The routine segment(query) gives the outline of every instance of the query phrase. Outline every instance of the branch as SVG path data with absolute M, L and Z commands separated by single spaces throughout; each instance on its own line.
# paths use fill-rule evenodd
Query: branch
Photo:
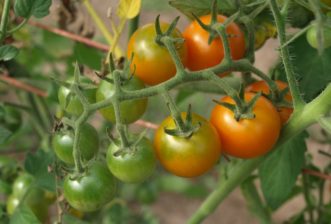
M 33 21 L 29 20 L 28 24 L 56 34 L 70 39 L 74 41 L 82 43 L 86 45 L 94 48 L 99 49 L 105 52 L 108 52 L 109 48 L 107 45 L 93 41 L 93 40 L 80 36 L 58 28 L 48 26 L 38 22 Z
M 20 81 L 5 74 L 1 74 L 3 75 L 0 75 L 0 81 L 6 82 L 8 84 L 17 88 L 34 94 L 42 97 L 46 97 L 49 95 L 44 90 L 38 89 L 38 88 L 25 83 Z
M 330 175 L 316 171 L 307 169 L 303 169 L 302 172 L 302 173 L 318 177 L 322 179 L 331 181 L 331 175 Z

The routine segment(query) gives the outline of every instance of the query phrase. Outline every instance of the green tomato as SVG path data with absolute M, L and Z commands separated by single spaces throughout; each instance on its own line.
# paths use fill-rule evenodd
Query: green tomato
M 147 179 L 154 172 L 156 164 L 156 157 L 154 154 L 153 146 L 151 142 L 146 138 L 142 138 L 139 142 L 131 151 L 125 151 L 116 156 L 116 152 L 120 149 L 117 144 L 119 141 L 110 144 L 107 154 L 107 161 L 108 167 L 115 177 L 124 182 L 131 183 L 138 183 L 143 181 Z
M 20 203 L 23 203 L 28 206 L 31 210 L 41 222 L 45 222 L 48 216 L 48 206 L 55 201 L 55 195 L 53 192 L 49 192 L 37 187 L 31 186 L 35 180 L 33 176 L 27 173 L 22 173 L 15 181 L 13 184 L 13 190 L 12 194 L 8 197 L 7 202 L 7 214 L 12 215 L 15 211 L 15 210 Z
M 306 35 L 308 43 L 314 48 L 318 49 L 318 32 L 317 25 L 314 25 L 310 28 L 309 28 Z M 327 48 L 331 46 L 331 28 L 327 26 L 324 26 L 322 29 L 323 34 L 324 38 L 324 43 L 323 41 L 324 48 Z
M 58 96 L 59 103 L 62 109 L 68 113 L 72 115 L 79 116 L 83 111 L 83 106 L 78 98 L 73 92 L 70 98 L 69 95 L 72 91 L 69 89 L 63 86 L 59 87 Z M 90 103 L 94 103 L 95 101 L 95 97 L 96 89 L 94 88 L 92 89 L 88 89 L 83 91 L 84 94 Z M 81 77 L 79 82 L 86 84 L 92 84 L 91 80 L 85 77 Z M 69 78 L 66 82 L 71 83 L 73 82 L 73 78 Z
M 82 126 L 81 131 L 81 135 L 79 141 L 79 147 L 81 151 L 81 158 L 86 161 L 91 159 L 98 153 L 99 145 L 99 139 L 98 134 L 95 128 L 87 123 Z M 73 151 L 73 147 L 74 137 L 72 132 L 59 132 L 54 135 L 52 141 L 52 146 L 58 158 L 62 161 L 69 164 L 74 164 Z
M 144 113 L 146 109 L 147 105 L 147 98 L 143 99 L 131 100 L 122 101 L 120 105 L 120 110 L 122 117 L 123 122 L 127 124 L 131 123 L 139 119 Z M 113 96 L 115 92 L 115 88 L 113 84 L 106 81 L 101 81 L 101 82 L 96 93 L 96 101 L 99 102 Z M 137 90 L 142 89 L 145 87 L 142 81 L 136 77 L 132 77 L 131 79 L 126 82 L 122 86 L 124 90 Z M 105 119 L 111 122 L 115 123 L 116 121 L 115 114 L 113 106 L 109 106 L 109 107 L 99 110 Z
M 100 162 L 94 162 L 87 170 L 86 172 L 82 174 L 78 177 L 72 178 L 70 174 L 66 176 L 63 187 L 64 197 L 72 207 L 80 211 L 85 212 L 90 212 L 95 211 L 99 209 L 112 200 L 115 194 L 116 188 L 116 180 L 110 172 L 106 165 Z

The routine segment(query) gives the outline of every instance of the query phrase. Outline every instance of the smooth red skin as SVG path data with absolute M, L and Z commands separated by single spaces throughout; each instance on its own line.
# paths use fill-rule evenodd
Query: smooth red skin
M 217 135 L 216 129 L 206 120 L 202 117 L 196 114 L 192 114 L 193 124 L 201 123 L 200 129 L 189 139 L 180 137 L 176 137 L 166 134 L 164 130 L 165 128 L 170 129 L 174 129 L 176 126 L 172 117 L 167 117 L 160 125 L 156 132 L 154 139 L 154 147 L 156 155 L 163 167 L 171 173 L 178 176 L 185 177 L 196 177 L 205 173 L 211 169 L 219 159 L 221 152 L 221 143 Z M 186 118 L 186 113 L 182 113 L 182 117 Z
M 276 109 L 271 102 L 264 97 L 262 95 L 257 101 L 253 109 L 255 115 L 255 119 L 240 119 L 240 121 L 236 121 L 234 117 L 234 113 L 230 110 L 220 105 L 215 106 L 211 114 L 211 122 L 216 128 L 222 143 L 222 148 L 223 152 L 232 156 L 242 158 L 254 158 L 263 155 L 272 149 L 277 140 L 278 139 L 281 127 L 280 117 Z M 233 99 L 227 96 L 220 100 L 234 105 Z M 245 101 L 250 100 L 255 94 L 251 93 L 245 93 Z
M 261 80 L 253 83 L 246 87 L 246 91 L 251 92 L 261 92 L 266 95 L 270 94 L 270 90 L 268 85 L 265 81 Z M 282 107 L 277 108 L 277 109 L 281 119 L 281 123 L 284 124 L 287 122 L 293 111 L 293 108 L 283 107 Z M 280 91 L 288 87 L 287 83 L 284 82 L 279 80 L 275 80 L 276 84 Z M 292 97 L 290 92 L 288 92 L 285 96 L 286 101 L 292 103 Z
M 136 31 L 132 36 L 129 41 L 127 55 L 130 59 L 133 52 L 134 54 L 133 60 L 131 64 L 131 72 L 135 72 L 134 74 L 140 78 L 145 84 L 151 85 L 155 85 L 163 82 L 173 77 L 176 73 L 176 68 L 172 58 L 169 53 L 166 47 L 158 45 L 155 41 L 156 33 L 154 24 L 147 24 Z M 186 64 L 187 52 L 186 46 L 185 42 L 176 45 L 177 51 L 181 60 L 184 65 Z M 183 38 L 179 30 L 175 29 L 173 33 L 172 32 L 172 37 L 179 38 Z M 161 23 L 161 29 L 163 32 L 166 31 L 170 24 Z
M 187 46 L 188 53 L 187 62 L 187 66 L 191 71 L 195 71 L 200 70 L 214 66 L 219 64 L 223 60 L 224 56 L 224 50 L 221 38 L 216 38 L 212 41 L 210 45 L 208 43 L 209 33 L 200 26 L 196 20 L 187 27 L 183 33 Z M 234 23 L 230 23 L 226 28 L 227 34 L 234 35 L 228 38 L 230 46 L 232 58 L 236 60 L 243 58 L 245 51 L 245 45 L 244 34 L 239 27 L 239 26 Z M 200 17 L 201 21 L 205 24 L 210 24 L 211 17 L 209 14 L 204 16 Z M 223 23 L 227 18 L 227 17 L 220 15 L 217 16 L 217 21 Z

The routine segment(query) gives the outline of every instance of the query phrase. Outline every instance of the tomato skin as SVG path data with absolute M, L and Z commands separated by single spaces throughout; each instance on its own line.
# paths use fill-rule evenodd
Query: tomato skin
M 318 30 L 317 25 L 313 25 L 313 26 L 309 28 L 306 34 L 307 40 L 311 47 L 318 49 Z M 331 28 L 327 26 L 324 26 L 322 29 L 322 30 L 324 37 L 324 48 L 328 48 L 331 47 Z
M 145 84 L 151 85 L 155 85 L 163 82 L 173 77 L 176 73 L 176 68 L 174 63 L 166 47 L 158 45 L 155 41 L 156 35 L 155 27 L 154 23 L 152 24 L 148 24 L 138 29 L 131 37 L 128 44 L 127 55 L 130 59 L 133 52 L 134 54 L 133 60 L 131 64 L 131 71 L 134 72 L 135 70 L 135 75 L 139 77 Z M 186 44 L 184 41 L 184 43 L 176 44 L 177 52 L 183 64 L 186 64 L 187 53 Z M 175 29 L 171 36 L 175 38 L 183 38 L 182 35 L 178 29 Z M 166 23 L 160 23 L 162 32 L 165 32 L 170 25 Z
M 266 95 L 270 94 L 270 90 L 268 85 L 265 81 L 261 80 L 253 83 L 246 87 L 246 91 L 250 92 L 254 92 L 256 93 L 260 91 L 264 94 L 266 94 Z M 278 111 L 281 119 L 281 123 L 284 124 L 287 122 L 293 111 L 293 108 L 285 107 L 284 107 L 277 108 Z M 280 91 L 288 87 L 287 83 L 284 82 L 279 80 L 275 80 L 276 84 Z M 287 101 L 291 103 L 292 101 L 292 97 L 290 92 L 288 90 L 288 92 L 285 96 L 286 101 Z
M 190 139 L 168 135 L 164 130 L 165 128 L 170 129 L 174 129 L 176 126 L 172 116 L 167 117 L 160 125 L 155 134 L 154 141 L 154 147 L 157 157 L 164 168 L 175 175 L 183 177 L 194 177 L 202 175 L 212 168 L 219 159 L 221 152 L 221 143 L 217 135 L 217 131 L 209 122 L 199 115 L 195 114 L 192 114 L 192 120 L 195 125 L 199 123 L 201 124 L 200 129 L 189 138 Z M 181 115 L 184 120 L 186 116 L 184 112 Z
M 200 70 L 214 66 L 219 64 L 223 60 L 224 56 L 224 50 L 221 38 L 216 38 L 212 41 L 210 45 L 208 43 L 209 33 L 200 26 L 196 20 L 187 27 L 183 33 L 183 35 L 187 44 L 188 54 L 187 62 L 187 66 L 191 71 L 195 71 Z M 228 38 L 231 51 L 232 59 L 237 60 L 243 58 L 245 51 L 245 46 L 244 33 L 240 30 L 239 26 L 234 23 L 232 23 L 227 26 L 226 30 L 227 34 L 234 35 L 234 36 Z M 211 15 L 206 15 L 199 18 L 205 24 L 209 24 L 211 20 Z M 217 16 L 217 21 L 223 23 L 227 18 L 227 17 L 220 15 Z
M 59 103 L 62 109 L 68 113 L 72 115 L 79 116 L 83 111 L 83 106 L 77 96 L 73 94 L 71 98 L 66 100 L 67 96 L 71 93 L 71 90 L 63 86 L 61 86 L 58 91 L 58 97 Z M 95 102 L 95 98 L 96 90 L 95 88 L 91 89 L 88 89 L 83 91 L 84 94 L 90 103 L 94 103 Z M 83 83 L 88 84 L 92 84 L 91 80 L 83 76 L 84 77 L 80 77 L 80 82 Z M 67 81 L 68 83 L 72 83 L 74 79 L 70 77 Z
M 99 139 L 98 134 L 95 128 L 86 122 L 81 129 L 81 135 L 79 141 L 79 146 L 81 150 L 81 155 L 82 159 L 87 161 L 91 159 L 98 153 L 99 145 Z M 74 138 L 73 133 L 64 132 L 66 133 L 57 132 L 53 137 L 52 142 L 52 146 L 58 158 L 62 161 L 69 164 L 74 164 L 73 151 L 73 146 Z
M 130 100 L 122 101 L 120 104 L 120 110 L 122 117 L 123 123 L 128 124 L 132 123 L 137 120 L 143 115 L 146 110 L 148 102 L 147 98 L 142 99 Z M 115 91 L 114 85 L 104 80 L 100 82 L 100 83 L 96 93 L 96 101 L 99 102 L 108 98 L 114 95 Z M 137 90 L 142 89 L 145 87 L 143 83 L 140 79 L 136 77 L 131 77 L 133 78 L 123 85 L 123 90 Z M 115 112 L 113 106 L 109 106 L 109 107 L 101 109 L 100 111 L 104 118 L 109 121 L 115 123 L 116 121 Z
M 33 176 L 27 173 L 21 173 L 16 179 L 13 184 L 13 189 L 12 194 L 8 197 L 7 202 L 7 211 L 9 215 L 12 215 L 17 207 L 21 202 L 24 197 L 24 204 L 28 206 L 31 210 L 41 222 L 46 222 L 48 215 L 48 206 L 55 201 L 55 193 L 46 191 L 38 187 L 30 186 L 35 180 Z
M 86 173 L 76 179 L 71 179 L 70 174 L 65 177 L 63 188 L 64 196 L 68 202 L 71 206 L 79 211 L 86 212 L 90 212 L 98 210 L 111 200 L 114 197 L 116 188 L 116 181 L 105 164 L 100 162 L 94 162 L 88 169 Z
M 242 158 L 252 158 L 260 156 L 270 151 L 278 139 L 281 127 L 280 117 L 276 109 L 271 102 L 264 97 L 262 95 L 257 101 L 253 109 L 255 115 L 255 119 L 242 119 L 238 122 L 234 117 L 234 113 L 230 110 L 220 105 L 216 105 L 212 111 L 211 116 L 211 122 L 216 128 L 222 143 L 222 148 L 224 152 L 232 156 Z M 234 100 L 227 96 L 220 100 L 234 105 Z M 245 93 L 245 101 L 250 100 L 255 94 L 251 93 Z
M 137 183 L 141 182 L 145 180 L 152 175 L 155 169 L 156 163 L 156 157 L 155 157 L 152 143 L 146 138 L 143 138 L 136 146 L 134 152 L 128 152 L 122 155 L 115 156 L 114 154 L 119 150 L 118 144 L 111 143 L 108 149 L 107 154 L 107 163 L 108 167 L 115 177 L 124 182 L 129 183 Z

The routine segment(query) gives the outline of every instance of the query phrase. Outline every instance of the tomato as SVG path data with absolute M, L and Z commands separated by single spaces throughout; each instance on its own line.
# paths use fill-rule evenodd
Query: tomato
M 21 173 L 18 177 L 13 184 L 13 190 L 12 194 L 8 197 L 7 202 L 7 211 L 9 215 L 12 215 L 19 204 L 24 200 L 23 204 L 27 205 L 40 221 L 45 222 L 48 216 L 48 206 L 54 202 L 55 198 L 55 193 L 46 191 L 38 187 L 32 186 L 32 185 L 35 180 L 33 176 L 27 173 Z
M 192 114 L 192 119 L 193 125 L 201 124 L 201 126 L 190 138 L 178 137 L 170 135 L 165 132 L 165 129 L 175 129 L 176 127 L 175 123 L 172 117 L 167 117 L 160 125 L 155 134 L 154 143 L 154 147 L 157 157 L 164 168 L 175 175 L 183 177 L 195 177 L 201 175 L 211 169 L 219 159 L 221 152 L 221 144 L 219 138 L 218 138 L 216 129 L 206 120 L 202 117 L 196 114 Z M 187 113 L 182 113 L 182 118 L 185 119 Z
M 313 26 L 309 28 L 306 34 L 307 40 L 308 42 L 312 47 L 317 49 L 318 47 L 318 32 L 317 25 L 313 25 Z M 331 47 L 331 28 L 328 26 L 324 26 L 322 29 L 322 30 L 324 37 L 323 47 L 326 48 Z
M 131 37 L 128 44 L 127 55 L 130 59 L 133 52 L 134 56 L 131 65 L 131 72 L 135 71 L 135 75 L 139 77 L 143 82 L 149 85 L 155 85 L 163 82 L 173 77 L 176 73 L 176 68 L 172 58 L 169 53 L 166 47 L 158 45 L 155 41 L 156 36 L 156 32 L 154 23 L 152 24 L 148 24 L 138 29 Z M 186 63 L 187 51 L 185 42 L 176 44 L 177 52 L 184 66 Z M 171 36 L 175 38 L 182 38 L 182 35 L 178 29 L 176 29 L 172 32 Z M 168 28 L 170 24 L 164 23 L 160 23 L 161 29 L 164 33 Z
M 114 155 L 120 148 L 118 147 L 119 141 L 110 144 L 107 153 L 107 161 L 108 167 L 115 177 L 124 182 L 131 183 L 138 183 L 143 181 L 147 179 L 154 172 L 156 164 L 156 159 L 155 157 L 152 143 L 146 138 L 142 138 L 139 142 L 131 151 L 124 152 L 119 155 Z M 135 137 L 131 139 L 132 143 L 139 136 L 135 136 Z
M 86 122 L 81 129 L 81 135 L 79 141 L 79 145 L 81 152 L 81 156 L 83 160 L 87 161 L 91 159 L 98 153 L 99 145 L 99 139 L 98 134 L 95 128 Z M 74 135 L 73 131 L 67 131 L 61 132 L 57 132 L 53 137 L 52 142 L 52 146 L 58 158 L 62 161 L 69 164 L 74 164 L 73 151 L 73 147 Z
M 270 94 L 270 91 L 269 87 L 265 81 L 257 81 L 247 86 L 246 91 L 253 92 L 257 93 L 257 92 L 261 91 L 262 93 L 267 95 Z M 285 107 L 281 107 L 276 109 L 278 110 L 281 120 L 281 123 L 284 124 L 287 122 L 293 111 L 293 108 Z M 282 90 L 288 87 L 287 83 L 286 83 L 279 80 L 275 81 L 277 86 L 280 89 L 278 90 Z M 290 92 L 288 90 L 288 92 L 285 96 L 285 100 L 290 103 L 292 102 L 292 97 Z
M 120 110 L 123 122 L 127 124 L 131 123 L 139 119 L 144 113 L 146 109 L 147 105 L 147 98 L 143 98 L 145 99 L 128 100 L 120 102 Z M 106 81 L 101 81 L 96 93 L 96 101 L 99 102 L 113 96 L 115 92 L 115 88 L 114 85 Z M 134 77 L 123 84 L 123 90 L 137 90 L 142 89 L 145 87 L 142 81 L 136 77 Z M 101 113 L 105 119 L 114 123 L 116 122 L 115 112 L 113 106 L 109 106 L 100 110 Z
M 61 86 L 58 91 L 58 97 L 59 103 L 62 109 L 66 111 L 68 113 L 72 115 L 79 116 L 83 111 L 83 106 L 80 101 L 78 97 L 69 89 L 63 86 Z M 94 103 L 95 102 L 95 98 L 96 88 L 90 88 L 92 89 L 87 89 L 83 91 L 84 94 L 90 103 Z M 92 81 L 86 77 L 82 76 L 81 78 L 80 76 L 80 82 L 84 84 L 92 84 Z M 69 78 L 66 82 L 71 83 L 73 82 L 73 78 Z M 71 92 L 71 97 L 68 97 Z
M 65 198 L 72 207 L 80 211 L 85 212 L 90 212 L 98 210 L 111 200 L 114 197 L 116 188 L 116 180 L 109 171 L 106 165 L 100 162 L 94 162 L 87 170 L 87 172 L 76 178 L 72 178 L 71 175 L 67 175 L 64 181 L 63 190 Z
M 209 45 L 208 43 L 209 33 L 202 28 L 196 20 L 189 25 L 183 33 L 187 46 L 188 51 L 187 66 L 190 70 L 195 71 L 211 67 L 219 64 L 223 60 L 224 56 L 224 50 L 221 38 L 220 37 L 216 38 Z M 226 29 L 227 34 L 232 36 L 228 38 L 231 51 L 231 55 L 234 60 L 237 60 L 243 58 L 245 51 L 245 46 L 244 33 L 240 30 L 239 26 L 234 23 L 230 23 Z M 199 18 L 205 24 L 209 24 L 211 20 L 211 15 L 206 15 Z M 218 14 L 217 19 L 218 22 L 222 23 L 228 18 Z
M 253 113 L 255 114 L 255 118 L 251 119 L 240 119 L 238 122 L 234 117 L 234 113 L 230 110 L 220 105 L 215 106 L 211 114 L 211 122 L 216 128 L 222 143 L 222 149 L 229 155 L 241 158 L 251 158 L 260 156 L 270 151 L 278 139 L 281 127 L 280 117 L 276 109 L 271 102 L 261 95 L 257 101 L 253 109 Z M 227 96 L 220 101 L 228 103 L 234 104 L 233 99 Z M 253 98 L 255 94 L 251 93 L 245 93 L 245 100 L 247 101 Z

